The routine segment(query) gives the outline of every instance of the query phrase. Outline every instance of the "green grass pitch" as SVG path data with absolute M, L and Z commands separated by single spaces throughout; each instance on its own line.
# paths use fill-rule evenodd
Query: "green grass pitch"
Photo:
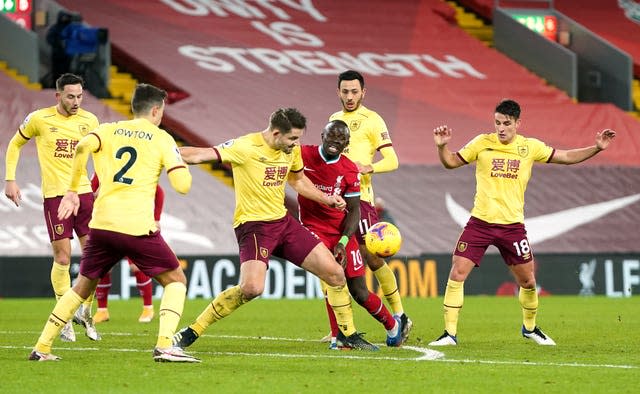
M 461 314 L 457 347 L 433 348 L 444 353 L 444 358 L 436 361 L 423 360 L 428 343 L 443 331 L 441 299 L 404 299 L 405 309 L 415 324 L 406 348 L 382 347 L 379 352 L 332 351 L 318 340 L 329 331 L 322 300 L 256 300 L 242 307 L 228 318 L 213 325 L 189 350 L 203 360 L 201 364 L 154 363 L 151 354 L 157 331 L 157 317 L 151 324 L 141 324 L 136 321 L 142 305 L 139 299 L 110 302 L 111 321 L 97 325 L 104 339 L 99 342 L 91 342 L 77 325 L 78 341 L 70 344 L 56 340 L 53 353 L 64 358 L 59 362 L 28 362 L 27 357 L 53 305 L 53 299 L 0 299 L 0 393 L 90 392 L 95 393 L 272 393 L 327 393 L 331 392 L 380 393 L 636 393 L 640 375 L 640 298 L 569 297 L 555 296 L 540 298 L 538 324 L 559 344 L 554 347 L 540 346 L 520 336 L 521 314 L 517 299 L 512 297 L 468 296 Z M 355 305 L 356 324 L 370 341 L 382 345 L 386 336 L 383 327 Z M 180 327 L 191 323 L 209 300 L 188 300 Z M 158 300 L 154 300 L 157 314 Z

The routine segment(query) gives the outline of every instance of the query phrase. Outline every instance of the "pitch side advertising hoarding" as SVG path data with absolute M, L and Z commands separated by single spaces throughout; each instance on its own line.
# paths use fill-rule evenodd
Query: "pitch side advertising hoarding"
M 610 297 L 628 297 L 640 291 L 640 254 L 537 254 L 536 273 L 540 295 L 604 295 Z M 434 297 L 443 296 L 452 256 L 440 254 L 388 259 L 388 263 L 396 275 L 402 297 Z M 237 255 L 223 256 L 180 256 L 187 277 L 188 299 L 211 298 L 225 289 L 238 283 L 239 273 L 239 260 Z M 51 257 L 1 257 L 0 262 L 0 297 L 47 297 L 53 295 L 49 278 Z M 321 298 L 320 286 L 317 277 L 281 259 L 272 259 L 270 263 L 263 299 L 290 299 Z M 483 260 L 481 266 L 473 270 L 465 284 L 465 295 L 493 295 L 516 296 L 518 288 L 499 255 L 487 254 Z M 125 261 L 114 267 L 112 274 L 113 283 L 110 299 L 125 299 L 138 296 L 135 279 Z M 369 271 L 366 279 L 371 289 L 378 291 L 377 281 Z M 71 275 L 77 275 L 80 261 L 76 256 L 72 262 Z M 162 295 L 161 286 L 155 284 L 155 297 Z

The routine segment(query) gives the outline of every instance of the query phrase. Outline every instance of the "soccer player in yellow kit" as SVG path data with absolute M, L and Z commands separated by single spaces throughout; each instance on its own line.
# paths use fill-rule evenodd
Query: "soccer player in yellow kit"
M 405 314 L 395 275 L 382 258 L 369 252 L 364 243 L 364 235 L 372 225 L 379 221 L 375 206 L 375 199 L 373 191 L 372 178 L 373 173 L 382 173 L 396 170 L 399 165 L 398 158 L 393 147 L 389 132 L 383 118 L 375 112 L 365 107 L 362 103 L 366 93 L 364 78 L 358 71 L 348 70 L 338 75 L 338 86 L 337 93 L 342 105 L 342 110 L 331 115 L 329 120 L 341 120 L 348 124 L 351 134 L 350 143 L 343 153 L 356 164 L 361 175 L 361 189 L 360 204 L 361 218 L 357 235 L 361 254 L 378 281 L 385 297 L 393 312 L 394 317 L 398 317 L 404 322 L 402 335 L 406 340 L 412 327 L 413 323 Z M 375 155 L 378 150 L 383 158 L 374 162 Z
M 478 135 L 460 150 L 454 153 L 447 146 L 452 137 L 452 130 L 447 126 L 440 126 L 434 129 L 434 139 L 440 160 L 445 168 L 452 169 L 476 161 L 476 194 L 471 216 L 458 240 L 453 254 L 452 263 L 444 298 L 444 313 L 445 331 L 439 338 L 431 342 L 429 346 L 446 346 L 457 345 L 457 326 L 459 312 L 463 305 L 464 282 L 474 267 L 479 267 L 488 245 L 495 245 L 520 286 L 519 296 L 523 317 L 522 336 L 541 345 L 555 345 L 554 341 L 535 324 L 538 307 L 538 297 L 534 272 L 534 258 L 524 224 L 524 194 L 531 175 L 534 162 L 545 163 L 573 164 L 585 161 L 608 147 L 615 136 L 615 131 L 607 129 L 597 133 L 594 146 L 566 150 L 559 150 L 548 146 L 538 139 L 525 137 L 516 133 L 521 123 L 520 116 L 521 110 L 519 104 L 512 100 L 502 100 L 494 110 L 495 132 Z
M 132 100 L 133 120 L 104 124 L 86 136 L 78 143 L 68 190 L 59 205 L 58 216 L 62 219 L 77 213 L 81 205 L 77 194 L 90 152 L 92 153 L 95 170 L 101 183 L 91 219 L 89 236 L 80 263 L 80 272 L 76 284 L 60 298 L 49 317 L 34 349 L 29 356 L 30 360 L 44 361 L 59 360 L 51 351 L 53 341 L 62 326 L 66 323 L 86 297 L 94 291 L 101 277 L 126 256 L 131 257 L 142 272 L 158 281 L 165 288 L 160 306 L 158 336 L 153 355 L 154 361 L 179 362 L 200 362 L 172 344 L 172 339 L 182 314 L 186 292 L 186 278 L 175 255 L 161 235 L 154 218 L 154 202 L 157 184 L 163 168 L 166 170 L 171 186 L 180 193 L 185 194 L 190 190 L 192 177 L 180 155 L 174 139 L 165 131 L 158 127 L 162 119 L 167 92 L 148 84 L 141 84 L 136 87 Z
M 369 343 L 357 333 L 354 325 L 350 298 L 343 269 L 326 246 L 287 212 L 285 205 L 285 187 L 287 183 L 298 193 L 313 201 L 335 208 L 344 209 L 346 204 L 342 197 L 323 193 L 305 176 L 299 141 L 306 127 L 306 118 L 296 108 L 282 108 L 271 114 L 268 128 L 260 132 L 251 133 L 211 148 L 181 147 L 180 151 L 186 163 L 193 164 L 215 160 L 232 165 L 236 203 L 233 226 L 239 246 L 240 264 L 240 283 L 218 294 L 190 326 L 184 328 L 175 335 L 174 344 L 183 348 L 190 346 L 212 324 L 227 316 L 245 303 L 262 294 L 270 256 L 274 255 L 283 258 L 312 273 L 328 284 L 327 297 L 335 313 L 338 325 L 346 338 L 343 344 L 347 347 L 368 350 L 378 350 L 376 346 Z
M 53 262 L 50 277 L 55 296 L 58 300 L 71 286 L 69 271 L 71 256 L 71 240 L 75 231 L 83 248 L 86 242 L 93 203 L 93 196 L 86 170 L 81 173 L 78 188 L 79 197 L 83 204 L 77 215 L 63 220 L 57 218 L 58 205 L 67 189 L 71 175 L 71 169 L 74 153 L 79 140 L 99 125 L 98 120 L 94 114 L 80 108 L 83 98 L 83 78 L 68 73 L 60 76 L 56 82 L 56 93 L 57 105 L 37 110 L 29 114 L 8 144 L 6 158 L 5 195 L 19 207 L 21 199 L 21 192 L 16 179 L 16 171 L 22 147 L 34 137 L 41 171 L 41 185 L 45 220 L 53 252 Z M 92 297 L 88 297 L 86 302 L 78 311 L 74 319 L 78 323 L 85 326 L 87 336 L 93 340 L 101 339 L 91 319 L 91 307 Z M 62 341 L 75 341 L 76 337 L 70 320 L 60 333 Z

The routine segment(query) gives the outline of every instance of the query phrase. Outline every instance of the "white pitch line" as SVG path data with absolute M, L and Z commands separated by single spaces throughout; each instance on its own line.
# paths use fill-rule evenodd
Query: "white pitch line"
M 417 357 L 413 357 L 373 356 L 373 353 L 355 350 L 349 351 L 331 351 L 332 354 L 303 354 L 269 353 L 227 352 L 204 352 L 190 351 L 190 353 L 197 354 L 232 356 L 270 357 L 293 358 L 310 358 L 321 359 L 326 358 L 345 359 L 368 360 L 411 361 L 429 361 L 453 363 L 470 363 L 496 365 L 517 365 L 563 367 L 598 368 L 625 369 L 638 369 L 640 366 L 630 365 L 600 364 L 574 363 L 541 362 L 519 361 L 491 360 L 457 359 L 446 359 L 444 353 L 426 348 L 411 346 L 403 346 L 402 349 L 408 349 L 421 354 Z M 217 335 L 205 334 L 200 337 L 232 339 L 242 339 L 299 342 L 319 342 L 315 339 L 291 338 L 260 336 Z M 60 350 L 83 351 L 143 352 L 151 352 L 153 349 L 137 349 L 115 348 L 104 349 L 92 348 L 55 347 Z M 106 335 L 123 336 L 151 336 L 147 333 L 139 333 L 107 332 Z M 0 345 L 0 349 L 31 349 L 31 347 L 23 346 L 6 346 Z M 0 331 L 3 334 L 13 334 L 18 333 L 13 331 Z M 20 331 L 20 333 L 31 333 L 38 334 L 41 332 L 32 332 Z M 353 354 L 356 351 L 358 355 Z M 372 354 L 372 356 L 365 355 Z
M 374 360 L 403 361 L 418 361 L 419 359 L 414 358 L 385 356 L 377 357 L 367 356 L 363 354 L 376 354 L 370 352 L 354 350 L 350 351 L 331 351 L 331 354 L 300 354 L 278 353 L 260 353 L 238 352 L 193 351 L 189 351 L 190 354 L 197 355 L 232 356 L 272 357 L 287 358 L 324 359 L 322 358 L 341 359 Z M 153 349 L 137 349 L 115 348 L 101 349 L 89 347 L 85 347 L 81 348 L 77 347 L 62 347 L 56 346 L 55 350 L 72 351 L 99 351 L 145 353 L 151 353 Z M 23 349 L 26 351 L 32 350 L 32 347 L 24 346 L 8 346 L 0 345 L 0 349 Z M 358 353 L 364 355 L 355 355 L 352 353 Z
M 440 359 L 442 360 L 435 360 L 441 362 L 464 363 L 493 364 L 498 365 L 516 365 L 539 366 L 577 367 L 596 368 L 630 369 L 636 369 L 640 368 L 639 366 L 629 365 L 601 364 L 570 363 L 537 362 L 521 361 L 507 361 L 485 360 L 457 359 Z

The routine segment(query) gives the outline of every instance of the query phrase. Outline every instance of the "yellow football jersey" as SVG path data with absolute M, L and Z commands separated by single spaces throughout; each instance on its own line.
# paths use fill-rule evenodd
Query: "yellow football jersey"
M 243 223 L 251 221 L 270 221 L 279 219 L 285 216 L 286 212 L 285 202 L 285 188 L 290 170 L 296 172 L 304 170 L 301 156 L 300 147 L 296 146 L 290 154 L 270 148 L 261 132 L 255 132 L 226 142 L 215 147 L 223 163 L 231 163 L 233 174 L 236 203 L 234 215 L 234 228 Z
M 147 120 L 142 118 L 103 124 L 87 138 L 99 138 L 99 147 L 93 154 L 94 167 L 100 182 L 100 189 L 95 203 L 90 227 L 134 235 L 145 235 L 157 230 L 156 222 L 154 218 L 154 210 L 156 187 L 163 168 L 168 171 L 185 166 L 173 137 Z
M 524 197 L 527 185 L 530 178 L 534 162 L 549 162 L 555 150 L 539 140 L 518 135 L 510 144 L 502 144 L 494 132 L 477 136 L 457 153 L 467 164 L 477 160 L 476 169 L 476 192 L 471 215 L 487 222 L 498 224 L 524 223 Z
M 99 123 L 97 117 L 91 113 L 80 108 L 77 114 L 69 116 L 64 116 L 57 111 L 56 106 L 36 110 L 27 116 L 18 131 L 22 137 L 28 140 L 34 137 L 41 171 L 41 187 L 43 195 L 46 198 L 64 195 L 68 188 L 71 176 L 71 169 L 76 146 L 80 139 L 96 128 Z M 78 193 L 90 193 L 92 188 L 85 168 L 79 186 Z
M 392 142 L 386 125 L 382 117 L 375 112 L 361 105 L 357 110 L 350 112 L 340 111 L 335 113 L 330 116 L 330 121 L 335 120 L 342 120 L 349 126 L 350 132 L 350 141 L 349 146 L 343 152 L 348 158 L 363 165 L 371 165 L 377 151 L 386 146 L 391 146 Z M 361 175 L 361 199 L 374 205 L 374 196 L 372 182 L 372 174 Z

